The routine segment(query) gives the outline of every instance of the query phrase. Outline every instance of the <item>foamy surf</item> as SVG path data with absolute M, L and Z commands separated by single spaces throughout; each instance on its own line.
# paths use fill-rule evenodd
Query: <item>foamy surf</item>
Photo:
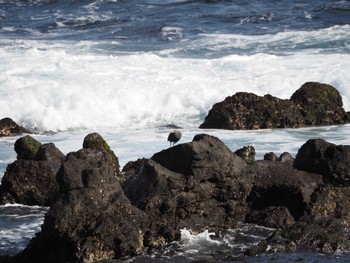
M 134 53 L 118 56 L 95 53 L 80 47 L 94 45 L 94 42 L 57 42 L 30 40 L 0 40 L 2 47 L 0 53 L 3 62 L 0 66 L 0 102 L 3 117 L 8 116 L 27 128 L 39 131 L 63 131 L 99 128 L 135 128 L 154 127 L 172 123 L 185 127 L 198 127 L 213 104 L 240 91 L 252 92 L 260 95 L 269 94 L 283 98 L 288 98 L 303 84 L 308 81 L 315 81 L 330 84 L 337 88 L 342 96 L 345 109 L 349 111 L 350 90 L 347 85 L 350 81 L 350 55 L 342 53 L 320 53 L 315 49 L 301 51 L 288 55 L 279 55 L 259 53 L 249 55 L 237 54 L 230 54 L 214 59 L 199 59 L 162 56 L 152 53 Z M 213 44 L 213 48 L 224 49 L 219 45 Z M 226 36 L 216 36 L 224 42 Z

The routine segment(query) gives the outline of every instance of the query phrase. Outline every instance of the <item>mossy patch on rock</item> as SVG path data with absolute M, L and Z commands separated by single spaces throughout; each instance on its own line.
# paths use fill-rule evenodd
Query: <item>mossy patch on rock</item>
M 14 148 L 17 154 L 17 158 L 20 159 L 30 160 L 34 160 L 37 153 L 42 145 L 41 143 L 33 138 L 29 135 L 25 135 L 27 136 L 22 137 L 15 142 Z
M 108 144 L 100 134 L 96 133 L 92 133 L 87 135 L 84 139 L 83 144 L 83 148 L 86 149 L 90 149 L 103 150 L 109 153 L 112 159 L 115 172 L 115 174 L 119 176 L 120 177 L 119 169 L 120 169 L 119 161 L 117 157 L 113 151 Z

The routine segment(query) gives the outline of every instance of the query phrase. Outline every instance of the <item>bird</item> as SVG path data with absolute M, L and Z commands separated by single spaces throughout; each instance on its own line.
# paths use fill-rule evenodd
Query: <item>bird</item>
M 175 131 L 170 132 L 168 136 L 168 139 L 166 139 L 170 142 L 170 146 L 172 142 L 174 146 L 178 141 L 179 141 L 182 135 L 183 134 L 179 131 L 177 130 L 173 130 Z

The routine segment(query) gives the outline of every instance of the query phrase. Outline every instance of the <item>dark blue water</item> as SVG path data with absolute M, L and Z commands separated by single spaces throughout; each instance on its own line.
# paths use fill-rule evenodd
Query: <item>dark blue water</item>
M 182 52 L 182 56 L 192 56 L 205 51 L 196 49 L 194 41 L 200 39 L 203 34 L 225 34 L 254 35 L 275 34 L 279 32 L 294 31 L 309 31 L 336 26 L 346 25 L 350 23 L 350 1 L 327 1 L 323 0 L 305 1 L 298 0 L 240 1 L 233 0 L 183 1 L 134 0 L 104 1 L 53 1 L 47 0 L 13 1 L 0 1 L 0 38 L 15 38 L 61 40 L 70 40 L 117 41 L 117 45 L 112 43 L 101 45 L 98 48 L 108 52 L 137 51 L 154 51 L 173 47 L 186 46 L 186 51 Z M 325 48 L 336 45 L 346 47 L 347 41 L 340 40 L 336 43 L 329 42 L 324 44 Z M 246 49 L 228 50 L 232 52 L 259 52 L 251 46 Z M 300 45 L 299 49 L 311 47 Z M 348 47 L 344 51 L 348 51 Z

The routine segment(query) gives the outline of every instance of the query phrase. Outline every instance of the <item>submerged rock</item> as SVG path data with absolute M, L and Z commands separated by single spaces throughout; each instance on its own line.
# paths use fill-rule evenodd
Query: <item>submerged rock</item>
M 20 126 L 16 123 L 10 118 L 2 118 L 4 119 L 0 119 L 0 137 L 7 136 L 12 136 L 21 134 L 26 133 L 31 133 L 26 129 Z
M 221 102 L 215 104 L 209 112 L 204 121 L 199 128 L 238 129 L 256 129 L 279 128 L 293 128 L 311 126 L 341 124 L 350 122 L 349 115 L 343 108 L 342 98 L 337 90 L 332 86 L 315 82 L 307 82 L 293 94 L 289 100 L 284 100 L 270 95 L 260 96 L 251 93 L 241 92 L 237 93 Z

